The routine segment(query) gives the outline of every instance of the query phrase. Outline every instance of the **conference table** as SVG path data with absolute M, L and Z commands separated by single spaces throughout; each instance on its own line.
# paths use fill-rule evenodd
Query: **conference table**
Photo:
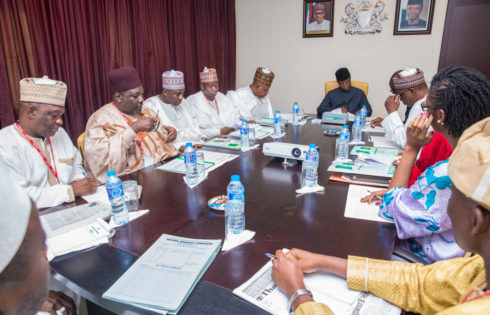
M 225 194 L 232 174 L 239 174 L 245 189 L 245 207 L 246 229 L 257 232 L 253 239 L 226 252 L 220 251 L 182 308 L 179 314 L 268 314 L 257 307 L 233 295 L 231 291 L 253 276 L 268 260 L 265 254 L 283 248 L 300 248 L 314 252 L 342 257 L 357 255 L 381 259 L 390 259 L 396 233 L 392 224 L 343 217 L 348 189 L 347 183 L 329 181 L 330 173 L 326 170 L 334 158 L 336 137 L 324 135 L 325 125 L 314 125 L 308 120 L 304 126 L 286 126 L 286 135 L 278 141 L 308 145 L 314 142 L 319 148 L 319 185 L 326 187 L 324 192 L 298 195 L 296 191 L 301 184 L 301 163 L 292 166 L 283 164 L 283 159 L 267 156 L 262 153 L 262 143 L 275 141 L 270 137 L 255 142 L 260 144 L 258 149 L 245 152 L 204 148 L 208 150 L 239 154 L 239 157 L 210 172 L 204 181 L 192 189 L 185 184 L 182 174 L 168 172 L 149 167 L 122 177 L 122 180 L 134 179 L 143 187 L 140 202 L 140 209 L 150 209 L 149 213 L 117 229 L 109 243 L 87 251 L 77 252 L 58 257 L 51 261 L 52 275 L 69 288 L 94 303 L 115 313 L 153 313 L 135 307 L 103 299 L 102 294 L 163 234 L 194 238 L 224 239 L 224 213 L 209 208 L 207 202 L 212 197 Z

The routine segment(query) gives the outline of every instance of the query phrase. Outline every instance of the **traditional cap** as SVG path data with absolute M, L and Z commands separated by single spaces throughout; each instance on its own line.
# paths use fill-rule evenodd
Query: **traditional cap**
M 490 117 L 489 117 L 474 124 L 465 131 L 459 139 L 458 143 L 451 156 L 448 167 L 448 172 L 453 184 L 459 190 L 466 196 L 490 211 Z
M 20 101 L 26 102 L 30 102 L 47 104 L 59 106 L 64 106 L 67 92 L 67 86 L 64 82 L 60 81 L 53 80 L 48 78 L 48 76 L 44 76 L 41 78 L 24 78 L 19 82 L 20 86 Z
M 402 90 L 419 86 L 426 83 L 424 76 L 423 71 L 417 68 L 407 68 L 400 72 L 393 77 L 393 85 L 396 90 Z
M 321 4 L 322 3 L 318 3 L 314 5 L 313 9 L 314 13 L 316 11 L 323 11 L 324 13 L 325 9 L 325 5 Z
M 185 89 L 184 76 L 182 72 L 181 71 L 169 70 L 171 71 L 167 71 L 162 74 L 162 87 L 165 89 L 174 90 L 178 90 Z
M 408 5 L 419 5 L 423 6 L 423 0 L 408 0 L 407 6 Z
M 31 211 L 31 202 L 26 192 L 19 187 L 12 179 L 10 175 L 10 171 L 6 165 L 2 158 L 0 158 L 0 183 L 0 200 L 2 200 L 1 210 L 0 231 L 0 272 L 1 274 L 14 257 L 22 244 L 26 233 Z
M 209 83 L 218 81 L 217 73 L 215 69 L 213 68 L 208 68 L 206 66 L 202 72 L 200 72 L 200 79 L 201 83 Z
M 129 66 L 125 66 L 113 70 L 108 73 L 111 94 L 118 92 L 124 92 L 138 87 L 143 85 L 135 68 Z
M 267 68 L 259 67 L 256 70 L 254 77 L 254 81 L 267 86 L 271 86 L 272 82 L 274 78 L 274 73 Z
M 336 80 L 340 82 L 349 79 L 351 76 L 349 70 L 346 68 L 344 67 L 339 69 L 335 72 Z

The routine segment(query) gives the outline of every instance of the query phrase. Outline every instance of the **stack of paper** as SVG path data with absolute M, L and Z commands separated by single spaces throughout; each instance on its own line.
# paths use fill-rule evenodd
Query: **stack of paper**
M 232 154 L 210 151 L 206 150 L 202 150 L 204 157 L 204 161 L 205 171 L 209 172 L 230 161 L 240 156 L 236 154 Z M 184 160 L 181 156 L 173 160 L 162 165 L 156 168 L 158 169 L 178 173 L 185 174 L 186 170 Z
M 47 256 L 49 260 L 57 256 L 65 254 L 70 252 L 87 248 L 108 242 L 114 231 L 103 219 L 111 215 L 111 206 L 103 202 L 92 203 L 40 215 L 40 220 L 47 237 L 46 243 L 48 250 Z
M 392 148 L 381 148 L 361 146 L 355 146 L 352 150 L 350 154 L 359 156 L 356 162 L 362 162 L 366 163 L 377 164 L 392 165 L 394 161 L 401 157 L 397 155 L 400 150 Z
M 240 150 L 240 141 L 231 139 L 215 138 L 214 138 L 207 141 L 203 144 L 205 147 L 211 147 L 223 149 L 238 150 Z
M 329 166 L 328 171 L 333 172 L 337 172 L 357 174 L 373 176 L 392 178 L 394 173 L 396 167 L 392 165 L 376 164 L 366 164 L 346 162 L 334 162 Z
M 372 142 L 374 147 L 391 148 L 401 149 L 400 148 L 400 147 L 389 138 L 381 136 L 369 136 L 367 140 Z
M 358 314 L 362 315 L 373 314 L 399 315 L 401 311 L 399 308 L 369 293 L 352 290 L 347 287 L 346 280 L 333 275 L 317 272 L 317 273 L 305 275 L 304 280 L 307 289 L 312 292 L 314 300 L 317 302 L 326 304 L 336 314 Z M 290 314 L 287 308 L 287 298 L 279 289 L 273 281 L 271 277 L 272 264 L 270 260 L 251 278 L 232 292 L 253 304 L 273 314 L 287 315 Z
M 119 302 L 132 304 L 137 306 L 148 307 L 167 311 L 171 313 L 177 313 L 203 274 L 214 259 L 220 248 L 221 240 L 191 239 L 163 234 L 105 293 L 102 297 Z

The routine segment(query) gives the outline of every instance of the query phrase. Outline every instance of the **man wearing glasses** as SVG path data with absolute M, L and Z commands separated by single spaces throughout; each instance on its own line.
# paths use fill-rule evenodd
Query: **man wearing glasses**
M 406 127 L 412 120 L 423 112 L 422 103 L 425 102 L 428 92 L 428 88 L 426 84 L 423 72 L 417 68 L 408 68 L 404 70 L 395 72 L 390 79 L 390 83 L 391 92 L 395 95 L 390 95 L 385 102 L 385 107 L 389 115 L 383 119 L 378 117 L 371 122 L 371 126 L 382 126 L 386 132 L 386 137 L 391 138 L 399 147 L 404 147 L 406 140 Z M 405 116 L 405 121 L 402 120 L 398 113 L 398 109 L 401 101 L 408 107 Z

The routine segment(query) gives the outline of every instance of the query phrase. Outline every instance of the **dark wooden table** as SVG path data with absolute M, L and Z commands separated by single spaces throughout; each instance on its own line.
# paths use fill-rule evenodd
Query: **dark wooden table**
M 301 165 L 284 166 L 281 159 L 262 155 L 262 148 L 247 152 L 225 152 L 240 154 L 240 157 L 209 173 L 208 178 L 193 189 L 186 187 L 182 175 L 148 168 L 129 175 L 123 179 L 136 179 L 143 187 L 140 209 L 150 209 L 150 213 L 118 229 L 109 246 L 103 246 L 94 251 L 57 258 L 51 264 L 57 278 L 90 300 L 109 308 L 113 303 L 100 298 L 101 294 L 163 233 L 194 238 L 224 238 L 224 213 L 210 209 L 207 205 L 208 198 L 225 193 L 232 174 L 239 174 L 245 189 L 245 205 L 246 229 L 257 232 L 253 240 L 229 251 L 219 253 L 186 304 L 199 303 L 199 291 L 208 292 L 210 288 L 202 288 L 210 285 L 223 294 L 228 295 L 231 309 L 234 303 L 239 303 L 229 290 L 233 290 L 247 280 L 267 262 L 266 252 L 273 252 L 277 249 L 296 247 L 325 254 L 338 256 L 359 255 L 389 260 L 394 245 L 395 231 L 393 225 L 369 221 L 345 218 L 344 211 L 348 185 L 343 183 L 329 182 L 330 173 L 326 171 L 334 156 L 336 137 L 322 135 L 324 127 L 307 122 L 304 126 L 287 126 L 283 142 L 304 144 L 315 143 L 320 147 L 319 174 L 319 184 L 326 188 L 324 192 L 297 196 L 295 190 L 300 187 Z M 228 313 L 232 310 L 221 304 L 214 304 L 214 313 Z M 83 282 L 86 277 L 102 278 L 99 286 Z M 267 138 L 257 143 L 270 142 L 272 138 Z M 100 271 L 104 263 L 109 270 Z M 246 306 L 246 302 L 241 301 L 240 309 Z M 192 313 L 194 308 L 186 312 L 184 307 L 183 313 Z M 256 307 L 252 313 L 261 312 Z

